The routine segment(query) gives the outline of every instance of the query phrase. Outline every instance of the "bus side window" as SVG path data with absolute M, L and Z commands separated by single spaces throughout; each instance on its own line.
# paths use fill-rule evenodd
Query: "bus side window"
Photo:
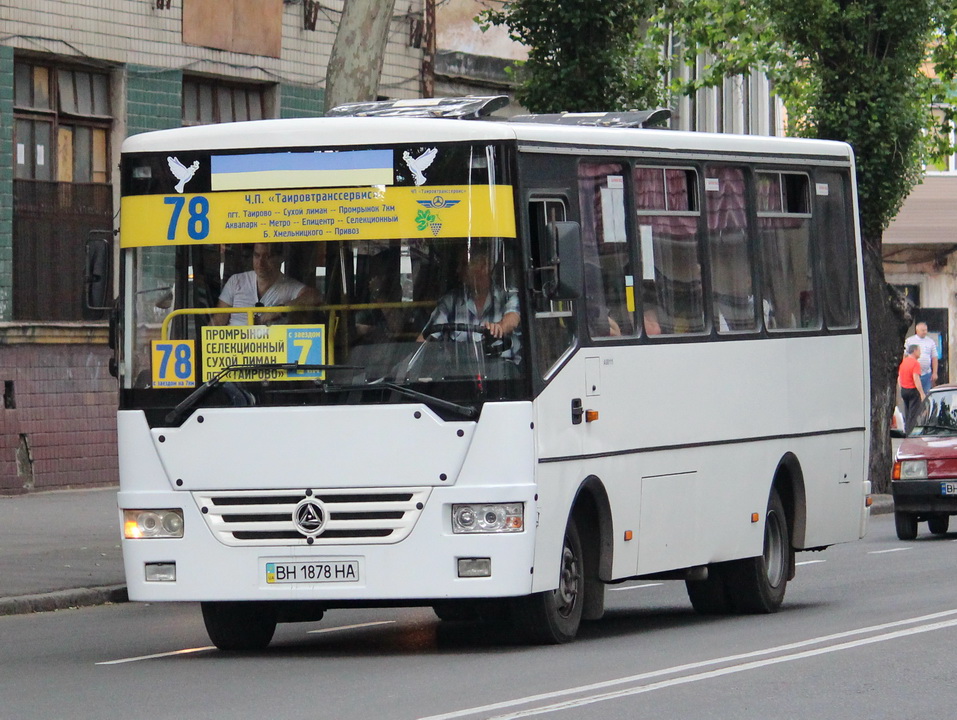
M 635 278 L 630 249 L 625 197 L 626 167 L 620 163 L 583 163 L 579 165 L 578 174 L 585 276 L 586 304 L 589 331 L 592 337 L 629 336 L 635 334 Z
M 819 307 L 815 297 L 810 235 L 811 218 L 809 188 L 809 179 L 806 174 L 762 171 L 756 174 L 756 191 L 758 222 L 758 239 L 763 281 L 762 293 L 764 300 L 769 304 L 767 324 L 769 329 L 798 329 L 811 330 L 821 328 Z
M 824 286 L 825 315 L 828 327 L 835 328 L 855 327 L 858 323 L 858 291 L 853 226 L 853 219 L 849 211 L 850 204 L 847 199 L 850 183 L 847 173 L 830 170 L 821 170 L 815 176 L 815 224 L 817 239 L 817 250 L 821 255 L 824 277 L 828 279 Z
M 634 194 L 637 211 L 643 287 L 654 289 L 654 298 L 644 298 L 655 303 L 657 328 L 650 323 L 644 331 L 651 336 L 656 329 L 663 334 L 703 333 L 705 329 L 701 250 L 698 236 L 699 218 L 697 173 L 692 168 L 634 167 Z
M 713 322 L 719 334 L 753 331 L 757 329 L 753 284 L 753 261 L 749 233 L 746 197 L 746 179 L 744 170 L 739 167 L 708 165 L 705 170 L 707 192 L 706 197 L 707 238 L 710 251 Z
M 549 275 L 548 271 L 533 270 L 530 307 L 535 325 L 535 337 L 538 347 L 534 354 L 537 364 L 537 370 L 542 377 L 546 377 L 558 360 L 574 341 L 576 334 L 573 300 L 555 301 L 545 297 L 543 286 Z M 564 221 L 567 215 L 564 201 L 560 199 L 533 199 L 528 204 L 530 241 L 532 268 L 544 268 L 550 265 L 554 249 L 548 246 L 546 227 L 549 222 Z

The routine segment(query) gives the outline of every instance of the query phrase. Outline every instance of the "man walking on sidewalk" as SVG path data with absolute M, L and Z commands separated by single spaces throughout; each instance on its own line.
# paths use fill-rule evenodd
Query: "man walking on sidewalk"
M 937 383 L 938 375 L 938 367 L 937 346 L 935 340 L 928 335 L 928 328 L 926 322 L 918 322 L 915 328 L 915 334 L 906 339 L 904 346 L 905 350 L 913 344 L 920 346 L 921 385 L 925 394 Z

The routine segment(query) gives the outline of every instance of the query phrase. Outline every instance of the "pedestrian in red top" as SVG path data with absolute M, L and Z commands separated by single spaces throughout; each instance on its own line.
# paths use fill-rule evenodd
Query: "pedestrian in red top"
M 905 429 L 908 433 L 912 430 L 921 403 L 925 396 L 921 381 L 921 369 L 919 361 L 921 350 L 920 345 L 912 344 L 907 347 L 907 353 L 899 366 L 898 379 L 901 390 L 901 396 L 904 403 Z

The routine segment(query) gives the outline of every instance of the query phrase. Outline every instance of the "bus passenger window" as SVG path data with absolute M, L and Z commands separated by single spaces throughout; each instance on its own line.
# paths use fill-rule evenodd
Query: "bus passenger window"
M 855 327 L 858 322 L 858 291 L 853 226 L 853 219 L 848 210 L 847 192 L 850 186 L 847 174 L 830 170 L 818 171 L 815 180 L 815 230 L 818 240 L 817 247 L 823 260 L 825 316 L 829 328 Z
M 820 313 L 815 299 L 810 241 L 810 201 L 807 175 L 798 173 L 758 172 L 757 176 L 758 243 L 761 259 L 763 282 L 762 293 L 765 304 L 766 323 L 769 330 L 816 329 L 820 327 Z
M 646 304 L 654 303 L 658 329 L 663 334 L 702 333 L 705 329 L 702 266 L 698 235 L 699 217 L 697 173 L 691 169 L 655 167 L 635 167 L 634 179 L 641 260 L 641 278 L 646 287 L 653 287 L 653 296 L 647 298 Z M 649 323 L 646 332 L 651 335 L 654 324 Z
M 745 175 L 742 168 L 710 165 L 705 168 L 706 186 L 707 239 L 710 251 L 713 323 L 718 332 L 722 334 L 757 330 L 752 274 L 753 270 L 747 213 Z
M 628 238 L 625 202 L 625 166 L 618 163 L 582 163 L 579 167 L 579 191 L 581 202 L 582 234 L 585 268 L 586 304 L 589 333 L 593 337 L 635 336 L 635 277 Z

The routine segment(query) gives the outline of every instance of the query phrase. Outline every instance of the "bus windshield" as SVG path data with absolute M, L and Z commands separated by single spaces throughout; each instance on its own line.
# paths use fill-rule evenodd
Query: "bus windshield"
M 439 148 L 436 156 L 445 162 L 420 185 L 403 156 L 420 156 L 422 149 L 396 148 L 386 155 L 397 158 L 390 185 L 366 188 L 184 193 L 137 192 L 136 176 L 152 175 L 158 163 L 150 157 L 127 160 L 132 197 L 124 197 L 124 323 L 121 363 L 124 406 L 161 409 L 173 407 L 205 383 L 213 385 L 198 404 L 223 407 L 406 402 L 418 398 L 442 413 L 475 412 L 483 401 L 528 398 L 520 255 L 515 238 L 512 198 L 497 147 L 464 145 Z

